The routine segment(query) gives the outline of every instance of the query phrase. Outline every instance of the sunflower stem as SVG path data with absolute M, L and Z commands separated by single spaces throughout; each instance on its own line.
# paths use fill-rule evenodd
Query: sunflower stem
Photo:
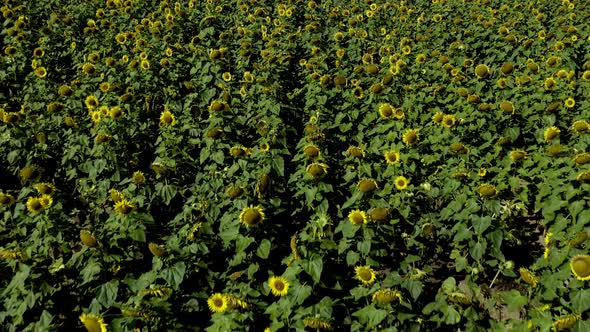
M 499 274 L 501 270 L 499 268 L 498 270 L 490 284 L 489 287 L 491 289 Z

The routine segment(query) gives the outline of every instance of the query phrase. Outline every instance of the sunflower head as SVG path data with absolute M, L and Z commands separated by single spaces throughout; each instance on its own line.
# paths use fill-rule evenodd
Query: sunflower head
M 356 266 L 355 269 L 356 279 L 358 279 L 365 286 L 370 286 L 374 283 L 376 279 L 376 275 L 375 271 L 368 266 Z
M 143 172 L 141 171 L 135 171 L 132 175 L 132 180 L 134 184 L 139 185 L 145 183 L 145 176 Z
M 367 217 L 365 212 L 360 210 L 354 210 L 349 213 L 348 218 L 351 223 L 355 225 L 366 224 L 368 221 Z
M 274 296 L 283 296 L 288 294 L 288 290 L 290 285 L 286 278 L 285 278 L 281 276 L 273 276 L 269 278 L 268 283 L 270 289 Z
M 320 155 L 320 151 L 318 147 L 314 145 L 309 145 L 305 147 L 303 151 L 306 157 L 312 159 L 310 158 L 315 158 L 319 156 Z
M 590 280 L 590 255 L 577 255 L 571 259 L 570 263 L 570 267 L 572 272 L 577 279 L 583 281 Z
M 571 97 L 570 97 L 566 99 L 564 104 L 565 104 L 566 107 L 571 109 L 572 108 L 574 107 L 576 103 L 575 104 L 575 100 Z
M 176 122 L 175 115 L 168 110 L 166 110 L 162 112 L 160 116 L 160 121 L 159 123 L 160 127 L 173 126 Z
M 514 68 L 514 65 L 510 63 L 504 63 L 501 68 L 501 71 L 503 75 L 508 75 L 513 72 Z
M 577 133 L 584 133 L 589 131 L 590 129 L 590 125 L 587 121 L 583 120 L 576 120 L 572 125 L 572 130 Z
M 82 323 L 88 332 L 107 332 L 107 325 L 102 317 L 93 314 L 89 314 L 83 313 L 79 318 Z
M 148 244 L 148 248 L 150 252 L 153 255 L 157 257 L 162 257 L 166 254 L 166 250 L 164 246 L 165 245 L 159 245 L 155 243 L 151 242 Z
M 378 110 L 381 118 L 384 119 L 388 119 L 394 116 L 394 113 L 395 109 L 391 104 L 387 103 L 384 103 L 380 105 Z
M 12 194 L 8 194 L 1 192 L 0 193 L 0 206 L 7 206 L 13 203 L 14 201 L 14 196 L 10 195 Z
M 130 213 L 134 210 L 135 207 L 129 200 L 125 199 L 121 199 L 121 200 L 115 203 L 114 208 L 115 212 L 121 215 L 126 215 Z
M 476 76 L 481 79 L 488 77 L 490 73 L 490 70 L 488 66 L 484 64 L 480 64 L 476 66 L 475 71 Z
M 519 268 L 519 273 L 523 281 L 524 281 L 528 284 L 533 288 L 536 288 L 538 284 L 538 280 L 534 274 L 529 270 L 525 268 Z
M 399 176 L 394 180 L 394 184 L 396 188 L 396 189 L 401 190 L 407 189 L 409 181 L 403 176 Z
M 581 315 L 577 314 L 573 314 L 561 317 L 553 322 L 552 325 L 552 331 L 560 331 L 569 330 L 574 327 L 579 320 L 581 320 Z
M 478 187 L 477 191 L 480 196 L 484 198 L 489 198 L 495 196 L 497 193 L 496 187 L 494 185 L 488 184 L 482 184 Z
M 244 189 L 238 186 L 234 185 L 227 188 L 226 193 L 230 199 L 234 199 L 240 196 L 244 191 Z
M 331 322 L 325 319 L 324 319 L 317 316 L 315 317 L 308 317 L 303 320 L 303 325 L 307 328 L 313 329 L 317 331 L 322 330 L 331 330 L 332 326 Z
M 362 179 L 357 183 L 357 187 L 361 192 L 366 193 L 374 191 L 374 190 L 378 189 L 378 187 L 376 181 L 372 179 Z
M 590 163 L 590 153 L 580 153 L 576 155 L 575 156 L 573 160 L 577 165 L 584 165 Z
M 509 101 L 502 101 L 500 104 L 500 109 L 505 113 L 509 114 L 513 114 L 515 110 L 514 107 L 513 103 Z
M 306 170 L 309 175 L 311 176 L 315 179 L 317 179 L 323 176 L 327 173 L 327 168 L 329 167 L 325 164 L 321 163 L 313 163 L 309 165 L 308 165 Z
M 363 158 L 365 154 L 362 148 L 356 146 L 352 146 L 347 149 L 347 151 L 348 155 L 355 158 L 360 159 L 362 159 Z
M 395 165 L 399 163 L 400 161 L 400 153 L 397 151 L 388 151 L 384 153 L 384 154 L 385 161 L 390 165 Z
M 89 247 L 93 247 L 96 246 L 97 242 L 97 239 L 87 230 L 81 230 L 80 233 L 80 239 L 83 244 Z
M 402 140 L 406 145 L 411 146 L 415 146 L 418 142 L 418 131 L 414 129 L 408 129 L 403 135 Z
M 547 128 L 544 133 L 544 137 L 545 141 L 549 142 L 556 138 L 560 133 L 560 131 L 557 127 L 553 126 L 548 128 Z
M 369 213 L 370 219 L 374 222 L 382 222 L 387 220 L 389 216 L 389 209 L 387 208 L 379 207 L 381 208 L 376 208 L 372 209 Z
M 372 294 L 372 301 L 376 303 L 383 304 L 387 304 L 391 303 L 395 301 L 399 303 L 401 303 L 403 299 L 401 292 L 387 288 L 385 289 L 381 289 Z
M 209 297 L 207 301 L 209 309 L 214 313 L 221 313 L 227 310 L 228 308 L 228 303 L 226 298 L 223 294 L 219 293 L 215 293 L 215 294 Z
M 262 208 L 258 206 L 250 206 L 242 209 L 239 217 L 240 221 L 244 225 L 249 228 L 254 227 L 262 223 L 265 219 L 265 214 Z
M 29 197 L 26 204 L 28 211 L 34 214 L 38 213 L 43 209 L 43 205 L 41 202 L 40 198 L 36 197 Z
M 509 154 L 511 160 L 517 162 L 515 161 L 520 161 L 526 158 L 527 157 L 527 153 L 525 151 L 521 150 L 514 150 L 510 152 L 510 156 Z

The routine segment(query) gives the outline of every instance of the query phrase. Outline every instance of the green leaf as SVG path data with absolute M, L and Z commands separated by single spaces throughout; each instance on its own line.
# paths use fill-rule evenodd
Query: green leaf
M 96 275 L 101 271 L 101 268 L 99 264 L 93 259 L 89 259 L 85 267 L 80 271 L 80 275 L 82 276 L 83 280 L 82 285 L 83 285 L 93 280 Z
M 323 268 L 323 262 L 321 257 L 319 257 L 311 261 L 306 261 L 303 265 L 303 269 L 312 277 L 313 281 L 317 284 L 320 280 L 321 275 Z
M 512 290 L 510 291 L 501 293 L 501 296 L 509 311 L 513 311 L 518 312 L 522 307 L 528 303 L 528 301 L 527 297 L 522 295 L 516 290 Z
M 357 311 L 352 314 L 353 316 L 358 317 L 361 323 L 365 323 L 367 330 L 378 325 L 387 317 L 388 313 L 387 311 L 375 308 L 376 307 L 372 304 L 367 306 L 362 309 Z
M 293 285 L 290 292 L 293 297 L 293 300 L 295 304 L 300 305 L 311 295 L 312 291 L 312 287 L 306 285 L 296 284 L 294 285 Z
M 444 306 L 440 309 L 443 314 L 443 321 L 447 324 L 451 325 L 458 324 L 461 320 L 461 316 L 459 312 L 452 306 L 446 305 L 448 306 Z
M 107 308 L 111 307 L 115 302 L 117 296 L 118 290 L 119 280 L 114 280 L 104 284 L 99 287 L 97 298 L 98 302 Z
M 186 266 L 184 262 L 179 262 L 170 268 L 163 270 L 163 277 L 174 289 L 178 289 L 179 285 L 182 283 L 186 269 Z
M 483 234 L 484 231 L 491 225 L 492 219 L 490 216 L 481 217 L 475 216 L 473 218 L 473 225 L 475 232 L 479 235 Z
M 271 247 L 271 242 L 267 239 L 263 239 L 256 253 L 260 258 L 267 259 L 269 255 Z
M 404 280 L 401 285 L 403 287 L 408 291 L 414 300 L 415 300 L 419 297 L 423 290 L 423 286 L 421 282 L 417 280 Z
M 573 308 L 579 313 L 582 313 L 589 309 L 590 309 L 590 290 L 584 289 L 583 290 L 575 291 L 573 293 L 571 300 Z
M 272 166 L 279 176 L 282 177 L 284 176 L 284 160 L 283 158 L 279 156 L 275 156 L 272 161 Z
M 360 255 L 357 253 L 353 251 L 349 251 L 347 252 L 346 261 L 348 266 L 352 266 L 356 264 L 359 260 L 360 259 Z

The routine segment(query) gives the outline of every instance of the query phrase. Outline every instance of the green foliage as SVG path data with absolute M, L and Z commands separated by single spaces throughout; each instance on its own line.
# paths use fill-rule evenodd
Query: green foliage
M 588 330 L 590 259 L 587 255 L 590 176 L 590 46 L 589 4 L 583 1 L 350 1 L 320 0 L 252 1 L 56 1 L 5 0 L 2 6 L 0 80 L 0 315 L 3 331 L 70 331 L 98 323 L 113 331 L 256 331 L 303 330 L 399 331 L 462 330 L 469 331 Z

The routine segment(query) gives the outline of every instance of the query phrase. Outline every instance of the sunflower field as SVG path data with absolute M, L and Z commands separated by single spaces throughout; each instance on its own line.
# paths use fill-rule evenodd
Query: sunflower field
M 426 0 L 144 0 L 1 0 L 0 37 L 0 331 L 8 331 L 422 331 L 590 331 L 590 1 Z

